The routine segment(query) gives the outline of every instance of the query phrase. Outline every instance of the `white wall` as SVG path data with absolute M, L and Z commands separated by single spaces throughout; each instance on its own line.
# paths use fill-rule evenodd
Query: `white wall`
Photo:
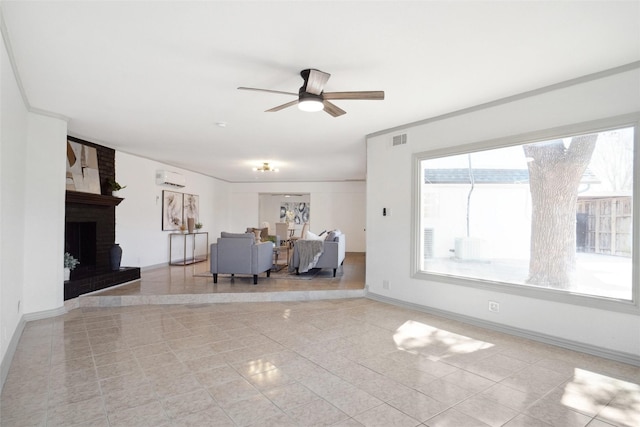
M 638 315 L 613 312 L 582 306 L 565 304 L 468 287 L 411 278 L 410 259 L 412 208 L 412 154 L 437 148 L 461 145 L 547 129 L 640 111 L 640 72 L 636 69 L 630 71 L 567 87 L 467 113 L 370 136 L 367 143 L 367 246 L 366 279 L 369 292 L 373 294 L 523 330 L 567 340 L 602 349 L 634 356 L 640 360 L 640 319 Z M 392 148 L 392 136 L 407 132 L 408 144 Z M 487 309 L 488 300 L 500 301 L 500 313 L 490 313 Z M 382 207 L 392 208 L 392 216 L 382 217 Z M 382 280 L 389 280 L 389 290 L 382 288 Z
M 243 232 L 248 227 L 253 227 L 259 225 L 259 193 L 280 193 L 309 194 L 310 212 L 310 227 L 312 232 L 318 232 L 331 229 L 341 229 L 346 235 L 346 251 L 351 252 L 365 252 L 365 247 L 366 199 L 365 192 L 366 186 L 364 182 L 298 182 L 294 183 L 237 183 L 231 185 L 230 222 L 228 231 Z
M 117 182 L 127 187 L 120 191 L 119 197 L 125 198 L 116 208 L 116 241 L 123 248 L 122 265 L 145 267 L 166 264 L 169 260 L 169 231 L 162 231 L 162 191 L 166 190 L 199 195 L 199 221 L 203 223 L 203 231 L 209 232 L 210 243 L 213 236 L 217 236 L 228 227 L 229 184 L 223 181 L 193 172 L 173 167 L 154 161 L 117 151 L 115 161 Z M 187 185 L 183 188 L 175 188 L 157 185 L 155 181 L 155 170 L 168 170 L 182 174 L 185 178 Z
M 24 313 L 35 313 L 55 309 L 63 306 L 63 258 L 64 250 L 66 155 L 67 127 L 66 121 L 29 112 L 27 155 L 27 163 L 23 178 L 26 184 L 25 203 L 23 214 L 25 222 L 23 257 L 25 261 L 24 284 Z
M 23 324 L 23 315 L 45 312 L 58 312 L 63 309 L 63 258 L 64 224 L 65 146 L 67 129 L 65 120 L 28 112 L 12 70 L 4 42 L 0 54 L 1 95 L 0 136 L 0 363 L 0 385 L 4 379 Z
M 25 198 L 24 170 L 26 166 L 28 112 L 23 102 L 3 42 L 0 54 L 0 96 L 1 100 L 0 129 L 0 326 L 0 354 L 3 362 L 12 336 L 18 325 L 22 310 L 17 309 L 18 302 L 22 299 L 24 267 L 23 244 L 24 222 L 23 213 Z
M 514 259 L 528 259 L 530 247 L 530 198 L 528 185 L 506 184 L 476 184 L 473 193 L 470 221 L 470 237 L 482 239 L 487 243 L 486 256 L 491 258 Z M 466 236 L 467 197 L 469 193 L 469 185 L 459 184 L 430 184 L 423 197 L 425 206 L 429 205 L 428 214 L 423 218 L 424 228 L 433 228 L 433 253 L 435 258 L 449 258 L 453 254 L 449 251 L 454 248 L 455 239 Z M 500 203 L 501 198 L 512 201 L 506 206 Z M 500 206 L 499 211 L 494 208 Z M 429 204 L 430 199 L 433 203 Z

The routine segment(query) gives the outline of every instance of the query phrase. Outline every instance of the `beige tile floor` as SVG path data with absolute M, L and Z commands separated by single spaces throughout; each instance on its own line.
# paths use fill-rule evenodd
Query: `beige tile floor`
M 640 368 L 523 339 L 363 298 L 316 301 L 154 305 L 75 309 L 62 316 L 27 323 L 0 398 L 0 426 L 382 426 L 470 427 L 475 426 L 582 426 L 599 427 L 640 425 Z M 164 278 L 152 277 L 166 289 L 189 288 L 189 278 L 180 286 L 177 270 L 168 267 Z M 144 273 L 138 292 L 151 292 Z M 228 288 L 244 286 L 243 279 L 236 282 Z

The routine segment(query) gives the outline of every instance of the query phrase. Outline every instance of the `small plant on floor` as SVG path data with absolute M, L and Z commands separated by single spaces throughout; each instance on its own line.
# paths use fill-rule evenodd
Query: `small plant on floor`
M 64 268 L 68 268 L 69 270 L 73 270 L 79 263 L 80 262 L 69 253 L 65 251 L 64 256 Z

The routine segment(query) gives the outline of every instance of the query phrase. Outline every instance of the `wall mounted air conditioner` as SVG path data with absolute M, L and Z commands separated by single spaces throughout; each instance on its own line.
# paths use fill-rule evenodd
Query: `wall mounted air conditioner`
M 164 170 L 157 170 L 156 173 L 156 185 L 163 185 L 180 188 L 185 187 L 186 183 L 184 176 L 178 173 L 168 171 Z

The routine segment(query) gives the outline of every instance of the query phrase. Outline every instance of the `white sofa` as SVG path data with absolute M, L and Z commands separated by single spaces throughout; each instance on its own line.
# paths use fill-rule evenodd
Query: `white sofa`
M 323 243 L 323 252 L 313 268 L 329 268 L 333 269 L 333 277 L 336 277 L 337 268 L 343 264 L 345 258 L 346 238 L 345 234 L 338 234 L 330 240 L 325 240 Z M 296 274 L 299 274 L 300 264 L 300 257 L 297 244 L 294 247 L 292 258 L 292 268 L 295 268 Z

